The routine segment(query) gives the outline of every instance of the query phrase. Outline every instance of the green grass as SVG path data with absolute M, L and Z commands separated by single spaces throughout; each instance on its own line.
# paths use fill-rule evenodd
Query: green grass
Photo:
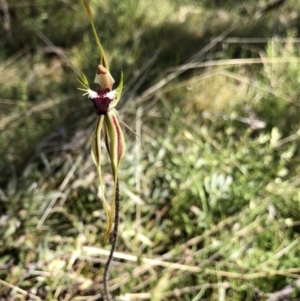
M 234 6 L 205 1 L 138 1 L 90 1 L 101 40 L 108 55 L 113 76 L 117 79 L 120 71 L 124 70 L 126 91 L 118 107 L 123 120 L 142 137 L 142 141 L 126 130 L 127 150 L 120 172 L 121 210 L 120 232 L 116 258 L 111 268 L 110 287 L 116 300 L 242 300 L 267 300 L 270 293 L 280 290 L 300 276 L 299 259 L 300 224 L 299 151 L 300 102 L 299 97 L 299 43 L 296 32 L 300 28 L 296 12 L 300 5 L 293 0 L 255 21 L 251 20 L 256 11 L 270 2 L 258 1 L 253 5 L 243 1 Z M 97 194 L 97 173 L 90 155 L 91 136 L 96 119 L 91 103 L 76 90 L 79 69 L 92 81 L 99 57 L 89 24 L 80 2 L 75 4 L 68 1 L 51 3 L 41 0 L 33 3 L 9 1 L 10 30 L 1 35 L 4 46 L 0 51 L 0 236 L 0 300 L 98 300 L 93 297 L 101 292 L 103 269 L 110 245 L 100 242 L 105 226 L 105 214 Z M 108 162 L 104 157 L 104 177 L 109 195 L 113 183 Z M 233 23 L 238 25 L 218 43 L 214 39 L 230 28 Z M 241 39 L 252 38 L 251 42 L 233 41 L 234 36 Z M 51 50 L 52 44 L 60 48 Z

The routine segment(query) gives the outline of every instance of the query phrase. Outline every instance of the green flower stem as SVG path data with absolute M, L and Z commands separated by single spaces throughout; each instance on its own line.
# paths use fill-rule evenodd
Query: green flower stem
M 119 183 L 118 179 L 116 184 L 115 199 L 115 213 L 114 226 L 113 230 L 111 234 L 111 248 L 110 253 L 105 266 L 103 282 L 104 284 L 104 295 L 106 300 L 109 301 L 113 301 L 113 300 L 109 292 L 108 284 L 110 267 L 113 257 L 113 255 L 116 249 L 118 234 L 119 220 L 120 202 L 119 187 Z

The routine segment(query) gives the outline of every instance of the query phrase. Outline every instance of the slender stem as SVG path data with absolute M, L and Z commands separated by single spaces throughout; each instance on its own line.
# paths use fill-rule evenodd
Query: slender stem
M 113 231 L 111 235 L 111 250 L 105 266 L 104 275 L 104 295 L 106 300 L 109 301 L 113 301 L 113 300 L 109 292 L 108 284 L 110 267 L 113 257 L 113 255 L 116 249 L 118 235 L 119 219 L 120 202 L 119 187 L 119 182 L 117 178 L 116 190 L 115 197 L 115 215 L 114 226 Z

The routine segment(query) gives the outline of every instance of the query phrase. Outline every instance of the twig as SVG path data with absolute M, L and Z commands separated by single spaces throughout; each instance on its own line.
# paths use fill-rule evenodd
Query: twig
M 218 289 L 222 288 L 225 289 L 229 289 L 231 286 L 231 284 L 227 282 L 224 282 L 220 283 L 207 283 L 200 285 L 188 287 L 185 287 L 181 289 L 176 288 L 176 289 L 162 293 L 162 296 L 166 298 L 174 297 L 174 296 L 178 298 L 180 296 L 183 294 L 200 291 L 200 290 L 205 289 Z M 132 293 L 124 295 L 118 297 L 117 300 L 120 301 L 141 300 L 150 300 L 153 296 L 153 294 L 149 293 Z
M 252 38 L 247 38 L 235 37 L 231 37 L 223 40 L 222 43 L 233 44 L 237 44 L 235 43 L 242 44 L 249 44 L 247 43 L 253 44 L 257 44 L 257 43 L 261 44 L 269 42 L 272 39 L 268 38 L 258 38 L 260 37 Z M 295 43 L 300 43 L 300 39 L 298 38 L 281 38 L 277 37 L 273 39 L 278 43 L 284 43 L 288 42 Z
M 119 182 L 117 178 L 116 190 L 115 199 L 115 213 L 114 228 L 111 237 L 111 249 L 105 266 L 104 275 L 104 280 L 103 278 L 104 284 L 104 295 L 106 300 L 109 301 L 113 301 L 113 300 L 109 292 L 108 284 L 109 276 L 109 271 L 113 256 L 116 249 L 118 235 L 119 217 L 120 202 L 119 187 Z
M 272 11 L 282 6 L 286 1 L 287 0 L 277 0 L 269 4 L 265 7 L 256 12 L 255 16 L 254 14 L 254 19 L 257 20 L 264 16 L 271 11 Z
M 255 64 L 274 63 L 300 63 L 300 61 L 298 57 L 290 57 L 286 58 L 282 57 L 271 57 L 269 58 L 263 58 L 237 59 L 233 59 L 215 60 L 207 61 L 203 62 L 189 63 L 178 66 L 175 70 L 181 71 L 185 71 L 190 69 L 203 68 L 221 66 L 230 66 L 230 67 L 234 66 L 251 65 Z
M 198 273 L 205 272 L 205 274 L 222 276 L 230 278 L 235 278 L 248 280 L 261 278 L 269 276 L 282 275 L 295 278 L 299 278 L 300 268 L 293 268 L 282 270 L 275 270 L 269 269 L 251 273 L 241 273 L 210 269 L 204 269 L 196 265 L 187 265 L 174 262 L 169 262 L 158 259 L 152 259 L 144 257 L 139 257 L 135 255 L 127 254 L 116 252 L 114 257 L 125 260 L 125 261 L 143 264 L 150 266 L 160 266 L 168 269 L 177 270 L 187 271 L 193 273 Z M 89 254 L 89 256 L 94 255 L 108 255 L 108 251 L 100 249 L 93 247 L 87 247 L 83 246 L 83 252 Z M 143 266 L 139 267 L 142 268 Z
M 42 300 L 37 296 L 36 296 L 33 294 L 27 292 L 19 287 L 16 286 L 9 283 L 5 281 L 0 279 L 0 284 L 1 284 L 14 290 L 20 293 L 25 296 L 29 296 L 30 298 L 34 300 L 40 300 L 38 301 Z
M 269 298 L 265 301 L 284 301 L 293 300 L 291 299 L 290 299 L 295 290 L 299 290 L 300 286 L 300 279 L 298 279 L 298 280 L 291 284 L 285 287 L 281 290 L 277 292 L 270 294 Z M 298 300 L 297 298 L 296 300 Z

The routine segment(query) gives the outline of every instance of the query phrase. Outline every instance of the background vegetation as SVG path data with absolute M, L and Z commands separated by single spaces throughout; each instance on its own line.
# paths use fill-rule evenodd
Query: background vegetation
M 299 179 L 300 93 L 299 48 L 300 4 L 295 0 L 287 0 L 282 6 L 266 10 L 273 2 L 268 0 L 251 1 L 135 0 L 90 0 L 96 25 L 110 61 L 113 75 L 118 80 L 120 70 L 124 70 L 126 90 L 119 107 L 122 117 L 142 138 L 142 142 L 131 133 L 126 133 L 128 151 L 121 167 L 121 220 L 118 252 L 112 268 L 110 285 L 116 300 L 268 300 L 273 292 L 280 290 L 300 277 L 300 196 Z M 110 246 L 102 244 L 100 239 L 104 228 L 104 213 L 97 195 L 97 175 L 90 156 L 90 144 L 96 116 L 91 102 L 76 91 L 78 74 L 84 72 L 91 82 L 99 59 L 91 29 L 80 1 L 2 0 L 1 5 L 0 98 L 0 300 L 101 300 L 103 266 Z M 104 179 L 110 189 L 112 182 L 108 165 L 104 162 L 107 173 Z M 297 290 L 290 298 L 297 298 Z

